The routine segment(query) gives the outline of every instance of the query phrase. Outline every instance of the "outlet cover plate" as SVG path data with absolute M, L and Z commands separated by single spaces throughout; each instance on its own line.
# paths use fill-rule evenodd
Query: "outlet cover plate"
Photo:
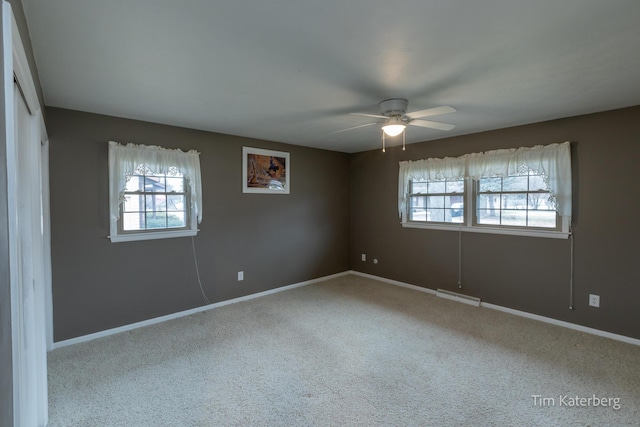
M 599 307 L 600 305 L 600 297 L 599 295 L 591 294 L 589 296 L 589 306 L 595 307 Z

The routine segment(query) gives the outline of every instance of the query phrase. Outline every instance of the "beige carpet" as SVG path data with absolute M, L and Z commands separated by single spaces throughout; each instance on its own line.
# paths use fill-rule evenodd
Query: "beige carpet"
M 346 276 L 81 344 L 57 349 L 49 354 L 50 426 L 487 426 L 640 426 L 640 347 L 449 300 L 355 276 Z

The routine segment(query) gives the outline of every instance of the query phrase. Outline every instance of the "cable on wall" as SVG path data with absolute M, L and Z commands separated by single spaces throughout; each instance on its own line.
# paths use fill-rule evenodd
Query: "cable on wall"
M 463 231 L 459 230 L 458 243 L 458 288 L 462 290 L 462 236 L 462 232 Z
M 199 273 L 199 269 L 197 259 L 194 240 L 193 236 L 191 236 L 191 238 L 193 253 L 194 262 L 197 276 L 197 280 L 202 294 L 203 298 L 207 305 L 210 305 L 211 303 L 204 291 Z
M 573 298 L 574 289 L 574 285 L 573 281 L 574 277 L 574 245 L 572 228 L 570 222 L 569 227 L 569 234 L 570 256 L 570 267 L 569 290 L 569 309 L 574 310 L 573 304 L 574 296 Z

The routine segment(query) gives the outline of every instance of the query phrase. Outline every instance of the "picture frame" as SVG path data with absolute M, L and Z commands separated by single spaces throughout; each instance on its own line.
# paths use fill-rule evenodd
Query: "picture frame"
M 243 193 L 282 194 L 290 194 L 290 154 L 285 152 L 249 147 L 244 146 L 242 152 L 242 165 Z

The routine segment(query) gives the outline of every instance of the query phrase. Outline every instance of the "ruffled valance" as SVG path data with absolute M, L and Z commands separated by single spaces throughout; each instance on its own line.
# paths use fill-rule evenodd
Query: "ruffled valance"
M 406 214 L 407 204 L 407 198 L 410 182 L 414 180 L 437 180 L 470 178 L 475 180 L 490 177 L 503 177 L 519 174 L 523 169 L 529 169 L 544 176 L 546 182 L 551 195 L 551 201 L 555 206 L 556 211 L 562 216 L 571 217 L 572 210 L 570 142 L 565 142 L 544 146 L 524 147 L 513 149 L 504 149 L 468 154 L 454 158 L 432 159 L 400 162 L 399 173 L 398 207 L 401 218 Z

